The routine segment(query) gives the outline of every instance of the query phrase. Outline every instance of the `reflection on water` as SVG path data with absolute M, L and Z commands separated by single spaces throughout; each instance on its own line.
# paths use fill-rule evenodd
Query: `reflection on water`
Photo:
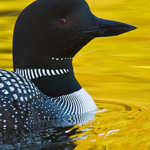
M 75 58 L 74 63 L 76 75 L 81 84 L 93 97 L 100 111 L 96 115 L 95 119 L 86 124 L 81 124 L 69 127 L 64 127 L 48 128 L 28 134 L 19 133 L 10 140 L 9 137 L 5 138 L 1 136 L 2 140 L 1 141 L 0 150 L 6 149 L 23 150 L 53 150 L 51 149 L 70 150 L 74 149 L 77 150 L 127 150 L 150 150 L 150 135 L 149 137 L 150 129 L 149 130 L 150 122 L 149 112 L 150 104 L 150 75 L 150 51 L 149 47 L 150 35 L 149 19 L 150 13 L 149 9 L 150 7 L 150 2 L 146 0 L 139 1 L 135 0 L 130 1 L 128 0 L 101 0 L 97 1 L 93 0 L 87 0 L 90 4 L 92 9 L 96 15 L 105 18 L 129 23 L 138 27 L 138 30 L 117 37 L 96 39 L 83 49 Z M 12 57 L 11 53 L 12 45 L 12 33 L 16 17 L 23 8 L 33 0 L 0 0 L 0 67 L 7 69 L 12 70 Z
M 88 114 L 78 115 L 67 116 L 61 120 L 51 120 L 48 124 L 47 120 L 46 122 L 42 122 L 40 123 L 33 129 L 29 131 L 23 131 L 23 128 L 21 131 L 17 131 L 2 133 L 0 137 L 0 149 L 3 150 L 46 150 L 50 149 L 53 150 L 60 149 L 72 150 L 77 146 L 76 143 L 77 140 L 82 140 L 89 136 L 86 132 L 91 130 L 91 128 L 88 128 L 80 129 L 80 127 L 94 119 L 95 115 L 96 112 L 86 113 Z
M 33 132 L 32 130 L 31 134 L 19 133 L 14 135 L 13 138 L 7 137 L 5 135 L 5 143 L 3 138 L 3 144 L 1 144 L 0 149 L 3 150 L 25 150 L 47 150 L 52 149 L 50 150 L 65 149 L 71 150 L 74 149 L 76 146 L 75 142 L 76 138 L 75 137 L 73 138 L 72 136 L 76 135 L 82 131 L 78 131 L 79 128 L 65 127 L 60 127 L 56 128 L 52 128 L 46 129 L 46 128 L 42 130 L 38 130 L 38 132 Z

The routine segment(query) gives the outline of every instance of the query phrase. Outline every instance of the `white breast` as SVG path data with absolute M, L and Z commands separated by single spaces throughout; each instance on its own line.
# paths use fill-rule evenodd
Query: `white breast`
M 66 95 L 64 95 L 57 98 L 62 101 L 64 102 L 62 103 L 60 104 L 62 104 L 63 114 L 70 115 L 79 115 L 81 114 L 90 112 L 98 110 L 97 109 L 97 107 L 91 96 L 83 89 L 83 88 L 73 93 Z

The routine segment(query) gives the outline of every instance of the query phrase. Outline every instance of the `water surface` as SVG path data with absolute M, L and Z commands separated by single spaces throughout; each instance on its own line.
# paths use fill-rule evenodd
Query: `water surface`
M 137 26 L 137 30 L 116 37 L 102 38 L 97 38 L 87 45 L 75 58 L 74 63 L 76 76 L 84 88 L 91 94 L 100 110 L 94 121 L 84 125 L 78 125 L 68 129 L 52 129 L 49 131 L 45 131 L 42 136 L 29 135 L 34 137 L 35 142 L 30 140 L 34 138 L 28 136 L 29 140 L 25 140 L 23 145 L 25 150 L 36 149 L 49 150 L 55 148 L 61 149 L 90 150 L 150 150 L 150 117 L 149 113 L 150 109 L 150 47 L 149 49 L 150 41 L 150 10 L 149 12 L 150 5 L 150 1 L 146 0 L 138 1 L 140 0 L 88 0 L 91 8 L 96 15 L 100 17 L 125 22 Z M 0 67 L 4 69 L 12 70 L 12 36 L 15 20 L 20 11 L 33 0 L 0 0 Z M 42 144 L 38 137 L 42 138 Z M 11 149 L 10 144 L 7 149 Z M 53 148 L 51 143 L 53 143 Z

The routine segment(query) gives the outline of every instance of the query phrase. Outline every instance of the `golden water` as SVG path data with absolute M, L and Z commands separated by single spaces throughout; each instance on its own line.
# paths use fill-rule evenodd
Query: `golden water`
M 75 142 L 77 145 L 75 150 L 150 150 L 150 74 L 150 18 L 150 0 L 99 0 L 87 0 L 93 12 L 100 17 L 125 22 L 137 26 L 138 29 L 128 33 L 116 37 L 102 38 L 97 38 L 87 45 L 76 57 L 74 61 L 76 76 L 84 88 L 91 94 L 100 110 L 105 110 L 104 112 L 98 113 L 94 122 L 87 125 L 91 130 L 87 131 L 78 135 L 79 136 L 89 135 L 83 139 Z M 23 8 L 33 0 L 0 0 L 0 67 L 7 69 L 12 70 L 12 56 L 11 52 L 12 46 L 12 37 L 13 29 L 16 17 Z M 79 129 L 86 128 L 86 125 Z

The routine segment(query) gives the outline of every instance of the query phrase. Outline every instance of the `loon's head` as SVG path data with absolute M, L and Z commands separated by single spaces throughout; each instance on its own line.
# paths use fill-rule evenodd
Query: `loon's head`
M 19 17 L 16 24 L 14 34 L 13 48 L 14 66 L 16 66 L 34 62 L 38 62 L 38 58 L 45 56 L 52 57 L 52 56 L 57 57 L 72 57 L 85 45 L 91 40 L 96 37 L 112 36 L 127 32 L 135 29 L 135 27 L 127 24 L 113 21 L 105 20 L 97 17 L 93 15 L 87 3 L 83 0 L 64 0 L 63 2 L 60 0 L 37 0 L 30 5 L 26 8 L 24 10 Z

